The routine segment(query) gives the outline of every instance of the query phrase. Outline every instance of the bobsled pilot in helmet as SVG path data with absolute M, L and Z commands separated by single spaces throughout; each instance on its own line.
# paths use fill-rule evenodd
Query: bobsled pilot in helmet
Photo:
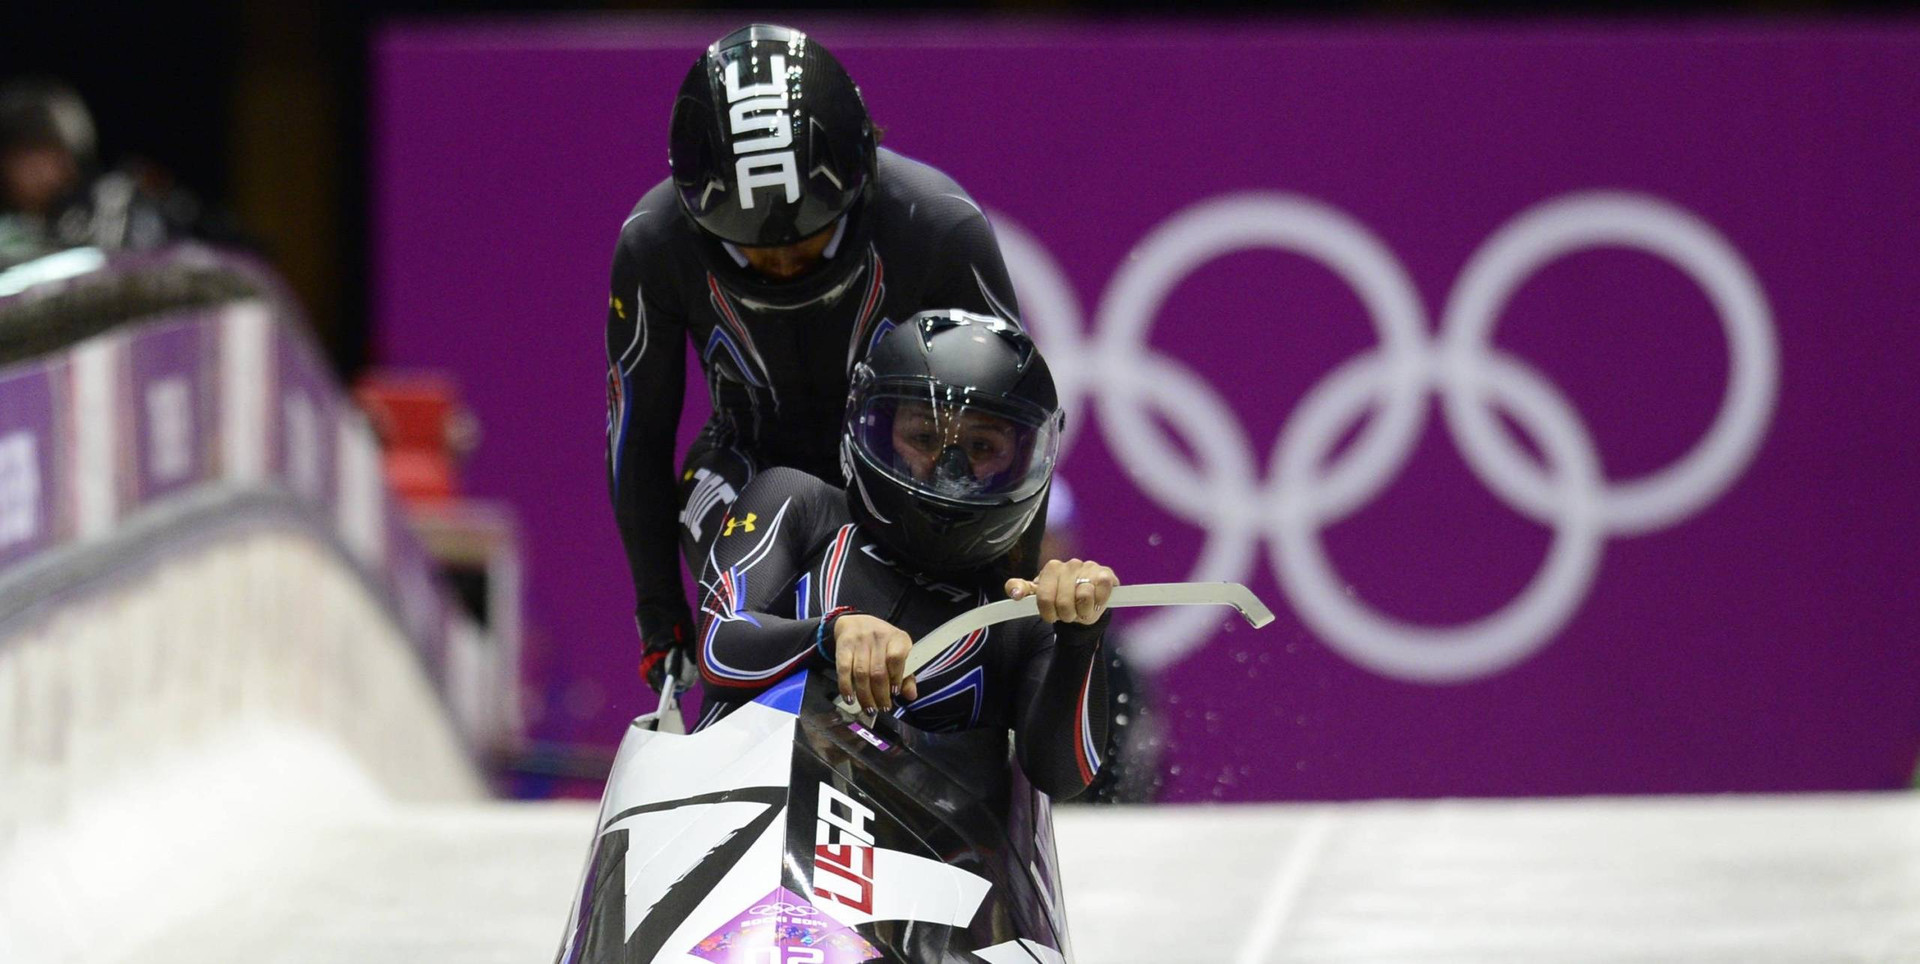
M 852 512 L 861 525 L 900 556 L 927 571 L 946 572 L 980 568 L 1006 554 L 1029 528 L 1042 504 L 1053 473 L 1063 421 L 1050 371 L 1031 339 L 1012 324 L 963 310 L 924 312 L 882 340 L 854 372 L 843 435 L 843 471 L 853 483 Z
M 697 654 L 707 698 L 704 727 L 797 670 L 834 675 L 842 696 L 929 732 L 997 726 L 1013 729 L 1019 760 L 1033 784 L 1057 797 L 1076 795 L 1094 778 L 1106 753 L 1109 715 L 1099 658 L 1116 574 L 1093 560 L 1050 560 L 1029 578 L 1007 576 L 998 563 L 1035 522 L 1053 474 L 1064 419 L 1046 363 L 1026 333 L 1000 318 L 951 308 L 918 313 L 882 336 L 854 374 L 840 439 L 850 485 L 843 489 L 796 471 L 773 468 L 754 478 L 731 509 L 704 568 Z M 1002 597 L 1035 597 L 1039 616 L 981 629 L 909 677 L 903 671 L 912 640 L 962 612 Z

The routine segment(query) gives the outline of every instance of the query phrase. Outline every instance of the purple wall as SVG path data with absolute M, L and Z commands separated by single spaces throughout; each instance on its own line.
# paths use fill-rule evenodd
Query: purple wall
M 1085 27 L 932 20 L 905 26 L 803 22 L 849 66 L 892 147 L 948 170 L 994 214 L 1029 321 L 1072 386 L 1074 437 L 1065 468 L 1081 510 L 1081 548 L 1133 581 L 1240 578 L 1273 603 L 1281 618 L 1260 635 L 1170 613 L 1131 628 L 1131 646 L 1153 676 L 1172 742 L 1164 797 L 1175 800 L 1861 788 L 1903 785 L 1920 749 L 1920 654 L 1916 654 L 1920 406 L 1914 308 L 1920 301 L 1920 28 L 1335 28 L 1161 24 Z M 637 196 L 666 172 L 666 115 L 682 71 L 730 22 L 624 21 L 393 28 L 376 49 L 376 312 L 382 361 L 455 369 L 488 433 L 469 475 L 476 492 L 513 499 L 525 521 L 536 675 L 556 697 L 535 729 L 552 738 L 612 741 L 621 721 L 652 703 L 635 676 L 630 589 L 604 493 L 602 325 L 607 269 L 618 226 Z

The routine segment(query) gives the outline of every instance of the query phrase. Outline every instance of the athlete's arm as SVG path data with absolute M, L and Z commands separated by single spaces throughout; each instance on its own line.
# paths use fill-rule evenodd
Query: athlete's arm
M 669 646 L 686 644 L 691 636 L 691 617 L 681 584 L 678 547 L 677 500 L 673 462 L 676 432 L 683 403 L 686 341 L 684 320 L 660 307 L 643 287 L 641 262 L 624 235 L 614 257 L 606 334 L 608 368 L 608 471 L 613 508 L 636 590 L 636 618 L 647 652 L 642 665 L 644 674 Z
M 1006 584 L 1010 597 L 1035 596 L 1041 614 L 1018 683 L 1014 713 L 1020 763 L 1032 784 L 1056 799 L 1067 799 L 1083 792 L 1099 771 L 1107 747 L 1108 711 L 1105 673 L 1100 668 L 1100 647 L 1110 616 L 1105 604 L 1117 581 L 1111 570 L 1090 561 L 1050 561 L 1032 581 L 1013 579 Z
M 826 661 L 821 640 L 823 623 L 831 623 L 839 613 L 809 618 L 794 618 L 795 584 L 835 533 L 824 509 L 839 492 L 797 469 L 773 468 L 758 475 L 733 505 L 703 568 L 696 651 L 703 680 L 724 700 L 744 699 L 770 686 L 813 657 Z

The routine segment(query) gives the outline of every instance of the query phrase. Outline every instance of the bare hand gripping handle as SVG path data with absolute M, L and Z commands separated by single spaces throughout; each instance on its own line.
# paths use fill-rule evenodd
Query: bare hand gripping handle
M 1237 583 L 1215 582 L 1211 583 L 1161 583 L 1117 586 L 1112 592 L 1107 605 L 1112 608 L 1182 605 L 1221 605 L 1234 607 L 1255 629 L 1272 622 L 1273 615 L 1267 606 L 1245 586 Z M 981 606 L 963 613 L 925 634 L 913 645 L 905 664 L 905 674 L 911 676 L 953 645 L 977 630 L 996 624 L 1038 614 L 1037 601 L 1031 596 L 1018 600 L 1005 600 Z M 841 698 L 836 704 L 849 719 L 859 715 L 857 702 Z

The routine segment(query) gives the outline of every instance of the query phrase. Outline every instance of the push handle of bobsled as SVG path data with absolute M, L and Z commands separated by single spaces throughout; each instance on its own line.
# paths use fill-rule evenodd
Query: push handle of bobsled
M 1254 628 L 1264 627 L 1274 619 L 1272 612 L 1254 593 L 1242 584 L 1226 582 L 1125 584 L 1114 588 L 1108 600 L 1108 608 L 1152 607 L 1182 605 L 1232 606 Z M 934 628 L 914 643 L 905 663 L 905 674 L 910 676 L 975 631 L 992 625 L 1038 614 L 1037 600 L 1030 596 L 1019 600 L 1003 600 L 971 609 Z M 836 702 L 837 708 L 850 719 L 860 714 L 857 702 L 841 697 Z
M 639 716 L 631 722 L 629 727 L 671 734 L 683 734 L 687 732 L 684 719 L 678 707 L 678 693 L 681 689 L 680 680 L 690 680 L 693 671 L 687 664 L 687 658 L 684 653 L 676 649 L 668 652 L 665 658 L 660 698 L 655 711 Z

